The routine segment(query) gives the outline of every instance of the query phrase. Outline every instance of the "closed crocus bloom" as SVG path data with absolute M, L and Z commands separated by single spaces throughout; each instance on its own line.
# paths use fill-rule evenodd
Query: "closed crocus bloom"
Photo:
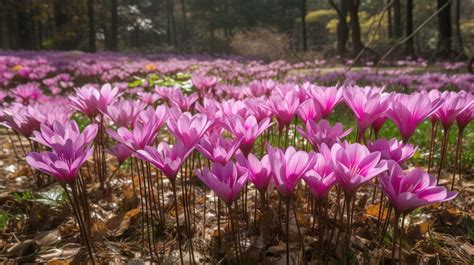
M 441 94 L 441 96 L 444 100 L 443 104 L 439 107 L 435 113 L 441 124 L 445 130 L 450 128 L 456 120 L 457 116 L 471 106 L 474 101 L 467 101 L 463 99 L 466 97 L 463 93 L 459 94 L 456 92 L 452 92 L 446 91 Z
M 430 175 L 422 169 L 417 168 L 412 170 L 405 174 L 400 166 L 395 161 L 387 161 L 388 173 L 385 173 L 378 177 L 379 182 L 384 192 L 389 199 L 391 205 L 400 213 L 406 214 L 420 207 L 439 202 L 447 201 L 453 199 L 457 196 L 457 192 L 449 191 L 443 186 L 437 186 L 435 177 Z
M 287 148 L 285 152 L 278 148 L 274 148 L 268 145 L 267 147 L 268 151 L 268 156 L 272 172 L 272 177 L 275 187 L 279 193 L 285 197 L 290 197 L 300 179 L 307 171 L 313 167 L 315 158 L 315 153 L 313 152 L 296 151 L 294 147 L 291 146 Z
M 217 196 L 221 199 L 228 205 L 229 205 L 238 198 L 239 194 L 241 191 L 247 180 L 248 176 L 247 172 L 239 172 L 236 167 L 233 161 L 229 161 L 224 165 L 217 163 L 213 163 L 211 170 L 205 168 L 201 170 L 197 170 L 196 173 L 197 177 L 207 186 L 216 193 Z
M 52 148 L 56 145 L 64 145 L 67 140 L 72 140 L 76 148 L 83 148 L 91 145 L 96 135 L 99 127 L 95 124 L 91 124 L 86 127 L 81 134 L 79 127 L 75 121 L 69 121 L 64 124 L 58 122 L 54 122 L 52 127 L 46 125 L 42 123 L 40 131 L 35 131 L 33 137 L 31 139 L 48 147 Z
M 442 105 L 442 101 L 439 99 L 432 101 L 426 93 L 417 93 L 412 95 L 398 94 L 392 96 L 392 103 L 386 114 L 397 126 L 404 142 L 407 142 L 408 140 L 413 134 L 418 125 L 435 112 Z
M 151 146 L 147 146 L 142 150 L 137 151 L 139 158 L 150 163 L 159 169 L 170 179 L 175 179 L 179 170 L 189 155 L 194 149 L 187 149 L 182 142 L 178 141 L 172 146 L 165 142 L 161 142 L 156 149 Z
M 226 139 L 219 133 L 211 133 L 213 134 L 203 136 L 200 142 L 196 147 L 199 152 L 207 158 L 213 162 L 224 164 L 228 162 L 231 159 L 235 152 L 239 147 L 241 139 Z
M 347 105 L 353 112 L 356 118 L 359 129 L 363 132 L 378 118 L 387 110 L 388 106 L 388 96 L 383 94 L 379 90 L 375 89 L 367 89 L 356 87 L 350 87 L 345 89 L 343 93 L 344 99 Z
M 182 142 L 186 148 L 190 149 L 195 147 L 199 142 L 202 137 L 211 126 L 214 123 L 206 117 L 208 116 L 201 114 L 195 114 L 193 117 L 190 113 L 186 112 L 180 115 L 176 119 L 173 118 L 168 121 L 168 128 L 171 134 Z
M 118 88 L 112 88 L 110 84 L 105 84 L 99 90 L 91 86 L 85 86 L 81 88 L 76 89 L 76 94 L 69 97 L 71 106 L 75 109 L 83 113 L 91 119 L 98 115 L 100 111 L 105 112 L 107 111 L 107 106 L 111 104 L 118 98 L 119 94 Z
M 258 136 L 271 126 L 270 118 L 266 118 L 258 123 L 257 120 L 254 116 L 250 116 L 245 119 L 237 115 L 232 116 L 227 118 L 226 123 L 226 129 L 230 131 L 235 137 L 242 140 L 240 144 L 240 149 L 245 155 L 250 153 L 253 147 L 255 141 Z
M 307 93 L 310 97 L 315 99 L 319 103 L 322 117 L 327 118 L 332 112 L 337 105 L 341 102 L 343 97 L 342 90 L 335 86 L 331 87 L 327 87 L 311 86 L 307 91 Z
M 298 126 L 297 131 L 306 139 L 310 142 L 314 150 L 318 150 L 320 145 L 324 143 L 330 147 L 335 143 L 339 141 L 344 137 L 348 135 L 352 131 L 352 127 L 345 131 L 344 131 L 341 123 L 337 123 L 333 126 L 326 120 L 321 120 L 317 123 L 311 120 L 306 123 L 305 130 L 299 127 Z
M 323 200 L 327 198 L 328 193 L 332 187 L 336 184 L 337 180 L 336 176 L 333 169 L 331 162 L 330 157 L 326 157 L 321 153 L 317 153 L 315 156 L 315 163 L 313 167 L 303 176 L 304 181 L 305 181 L 314 197 L 318 200 Z M 325 144 L 323 148 L 329 148 Z
M 319 104 L 316 100 L 312 99 L 308 99 L 301 104 L 298 109 L 297 112 L 298 117 L 302 120 L 303 123 L 307 123 L 310 120 L 318 121 L 321 117 L 321 113 Z
M 300 104 L 300 101 L 297 94 L 294 92 L 288 92 L 284 97 L 280 96 L 274 96 L 270 98 L 269 108 L 278 121 L 279 129 L 282 130 L 284 126 L 289 126 L 297 111 Z
M 405 144 L 401 141 L 398 141 L 395 137 L 389 140 L 382 138 L 377 140 L 373 142 L 368 142 L 367 145 L 368 149 L 372 152 L 378 151 L 381 155 L 381 159 L 386 160 L 393 160 L 401 165 L 408 160 L 413 156 L 417 149 L 418 148 L 411 144 Z
M 332 146 L 331 151 L 332 162 L 335 173 L 339 183 L 346 194 L 350 196 L 354 195 L 358 188 L 363 184 L 385 171 L 387 168 L 384 161 L 380 161 L 381 156 L 380 152 L 370 152 L 367 147 L 358 143 L 350 144 L 346 141 L 342 144 L 337 143 Z
M 264 155 L 260 161 L 253 153 L 248 154 L 246 159 L 246 157 L 240 153 L 236 155 L 237 167 L 238 169 L 243 170 L 248 172 L 248 177 L 249 181 L 253 183 L 258 191 L 265 191 L 267 188 L 271 179 L 271 169 L 269 160 L 268 155 Z

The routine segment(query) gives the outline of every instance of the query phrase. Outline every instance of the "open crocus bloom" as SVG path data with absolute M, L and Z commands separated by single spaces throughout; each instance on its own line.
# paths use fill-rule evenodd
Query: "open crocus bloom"
M 224 165 L 218 163 L 214 163 L 211 170 L 205 168 L 201 170 L 197 170 L 196 173 L 197 177 L 207 186 L 216 193 L 217 196 L 229 205 L 236 200 L 240 192 L 245 184 L 247 180 L 248 174 L 247 172 L 239 172 L 236 167 L 233 161 L 229 161 Z
M 179 140 L 183 143 L 186 148 L 190 149 L 195 147 L 199 142 L 201 138 L 211 126 L 214 123 L 206 117 L 208 116 L 201 114 L 197 114 L 193 116 L 190 113 L 186 112 L 179 115 L 176 119 L 172 118 L 168 121 L 168 128 L 171 134 L 175 136 Z
M 431 101 L 429 95 L 425 93 L 412 94 L 412 95 L 397 94 L 391 97 L 392 103 L 386 114 L 397 126 L 404 142 L 407 142 L 408 140 L 413 134 L 418 125 L 431 115 L 442 105 L 443 101 L 439 99 Z
M 298 126 L 297 131 L 306 139 L 310 142 L 314 150 L 318 150 L 320 145 L 324 143 L 330 147 L 335 143 L 339 141 L 344 137 L 348 135 L 352 130 L 351 128 L 343 132 L 343 127 L 341 123 L 336 123 L 332 128 L 330 122 L 323 119 L 317 123 L 311 120 L 307 122 L 305 127 L 306 131 L 299 127 Z
M 332 164 L 339 183 L 346 194 L 350 196 L 354 194 L 360 186 L 383 172 L 387 169 L 385 161 L 380 162 L 381 152 L 370 152 L 366 146 L 356 143 L 350 144 L 346 141 L 341 144 L 337 143 L 332 146 L 331 150 Z
M 250 116 L 244 119 L 238 115 L 234 115 L 227 118 L 226 123 L 226 129 L 230 131 L 235 137 L 242 140 L 240 144 L 240 149 L 245 155 L 250 153 L 253 147 L 256 138 L 272 125 L 270 122 L 270 118 L 266 118 L 259 122 L 257 120 L 254 116 Z
M 105 84 L 99 90 L 91 86 L 85 86 L 81 88 L 76 89 L 76 92 L 74 96 L 69 97 L 72 107 L 88 116 L 90 118 L 92 118 L 99 114 L 99 111 L 106 112 L 107 110 L 107 106 L 111 105 L 115 101 L 119 95 L 119 92 L 117 87 L 112 88 L 110 84 Z
M 229 139 L 225 139 L 220 133 L 212 133 L 212 134 L 204 136 L 196 147 L 199 152 L 213 162 L 221 163 L 222 164 L 226 164 L 232 157 L 239 146 L 242 139 L 237 139 L 233 140 Z
M 125 100 L 120 100 L 114 104 L 107 107 L 106 115 L 112 120 L 117 127 L 124 127 L 129 128 L 133 126 L 137 121 L 139 113 L 143 111 L 146 105 L 139 101 Z
M 264 155 L 260 161 L 255 155 L 251 154 L 253 153 L 248 154 L 247 158 L 240 153 L 236 155 L 237 164 L 237 168 L 242 171 L 247 171 L 248 175 L 249 181 L 252 182 L 259 191 L 263 191 L 266 190 L 271 179 L 271 169 L 269 160 L 268 155 Z
M 389 160 L 393 160 L 400 164 L 402 164 L 413 156 L 417 149 L 414 145 L 410 144 L 405 144 L 401 141 L 398 141 L 395 137 L 390 140 L 383 138 L 382 139 L 378 139 L 374 142 L 368 142 L 367 145 L 368 149 L 372 152 L 379 151 L 381 154 L 381 159 Z
M 361 131 L 365 131 L 369 126 L 387 110 L 388 106 L 388 95 L 384 94 L 378 89 L 368 89 L 356 87 L 351 87 L 345 89 L 343 93 L 344 99 L 347 105 L 353 112 L 357 120 L 358 127 Z
M 65 143 L 60 144 L 56 143 L 52 145 L 52 152 L 31 152 L 27 154 L 26 159 L 27 163 L 32 167 L 45 173 L 61 181 L 66 182 L 74 181 L 80 168 L 85 162 L 93 153 L 93 146 L 86 146 L 82 144 L 75 143 L 72 139 L 66 139 Z
M 337 105 L 341 102 L 342 98 L 342 89 L 338 89 L 336 86 L 330 87 L 324 87 L 312 86 L 307 90 L 307 94 L 318 102 L 320 106 L 320 110 L 323 118 L 327 118 Z
M 395 161 L 387 161 L 388 173 L 383 174 L 378 178 L 383 190 L 389 199 L 390 203 L 398 212 L 406 214 L 420 207 L 439 202 L 451 200 L 457 196 L 457 192 L 453 191 L 447 191 L 444 186 L 436 186 L 436 178 L 423 170 L 418 168 L 412 170 L 405 174 L 400 166 Z
M 268 157 L 270 161 L 270 165 L 272 170 L 272 176 L 275 187 L 279 193 L 285 197 L 290 197 L 300 179 L 307 171 L 313 167 L 315 158 L 315 153 L 313 152 L 296 151 L 294 147 L 291 146 L 287 148 L 285 152 L 278 148 L 274 148 L 269 145 L 267 146 L 268 152 Z
M 165 142 L 161 142 L 156 149 L 151 146 L 147 146 L 142 150 L 137 151 L 139 158 L 146 161 L 150 163 L 159 169 L 170 179 L 175 179 L 179 170 L 186 159 L 193 150 L 187 148 L 179 141 L 172 146 L 169 145 Z
M 315 154 L 315 162 L 314 167 L 307 172 L 303 177 L 304 181 L 305 181 L 314 197 L 318 200 L 322 200 L 326 199 L 328 193 L 332 187 L 336 184 L 337 180 L 336 176 L 333 169 L 331 162 L 330 151 L 328 147 L 325 145 L 320 148 L 328 150 L 325 152 Z
M 315 100 L 311 98 L 302 103 L 299 107 L 297 113 L 298 116 L 304 124 L 311 120 L 316 121 L 318 121 L 321 117 L 321 113 L 319 103 Z
M 438 109 L 435 113 L 436 116 L 445 130 L 450 128 L 455 121 L 458 115 L 463 112 L 470 107 L 473 102 L 472 100 L 464 100 L 468 96 L 464 95 L 466 94 L 446 91 L 441 94 L 441 96 L 444 100 L 443 104 Z
M 272 112 L 278 121 L 279 125 L 279 129 L 282 130 L 284 126 L 288 126 L 290 124 L 296 113 L 300 104 L 300 101 L 296 92 L 291 91 L 287 93 L 284 97 L 282 96 L 274 96 L 270 98 L 270 103 L 268 107 Z
M 94 139 L 97 133 L 98 127 L 96 124 L 91 124 L 86 127 L 81 134 L 78 126 L 75 121 L 69 121 L 64 124 L 56 121 L 51 127 L 44 124 L 41 125 L 41 130 L 33 132 L 34 136 L 31 139 L 48 147 L 52 148 L 56 145 L 64 145 L 68 139 L 72 140 L 76 147 L 77 148 L 86 147 L 90 145 Z

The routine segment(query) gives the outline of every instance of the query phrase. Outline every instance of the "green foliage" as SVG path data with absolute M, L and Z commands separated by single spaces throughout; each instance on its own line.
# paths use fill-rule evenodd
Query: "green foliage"
M 472 241 L 474 241 L 474 220 L 468 217 L 466 219 L 466 223 L 468 234 L 469 239 Z
M 0 230 L 5 230 L 7 227 L 9 219 L 8 213 L 6 211 L 2 210 L 1 212 L 0 210 Z

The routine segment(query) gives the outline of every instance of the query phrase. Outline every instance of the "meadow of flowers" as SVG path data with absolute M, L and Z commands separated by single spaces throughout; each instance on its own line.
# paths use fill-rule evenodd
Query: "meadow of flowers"
M 401 61 L 379 70 L 368 66 L 350 70 L 331 68 L 323 61 L 292 64 L 282 61 L 265 63 L 237 57 L 115 54 L 111 53 L 85 54 L 69 52 L 2 52 L 0 56 L 0 120 L 3 139 L 0 220 L 0 262 L 45 262 L 58 260 L 119 263 L 136 259 L 159 264 L 251 264 L 280 262 L 284 264 L 352 264 L 469 262 L 473 253 L 472 184 L 474 97 L 474 75 L 461 72 L 462 63 L 440 63 L 429 67 L 425 61 Z

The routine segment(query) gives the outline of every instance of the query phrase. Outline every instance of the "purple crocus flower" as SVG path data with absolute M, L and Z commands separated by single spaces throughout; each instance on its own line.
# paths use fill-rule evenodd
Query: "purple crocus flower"
M 234 161 L 229 161 L 224 165 L 217 163 L 213 163 L 211 170 L 207 168 L 200 170 L 196 170 L 196 176 L 207 186 L 216 193 L 217 196 L 221 199 L 228 205 L 229 205 L 238 198 L 239 194 L 244 186 L 247 180 L 248 176 L 248 172 L 239 172 L 236 167 Z
M 321 120 L 317 123 L 312 120 L 310 120 L 306 123 L 305 130 L 299 127 L 298 126 L 297 130 L 303 137 L 309 141 L 313 147 L 314 150 L 319 150 L 320 145 L 324 143 L 330 147 L 334 144 L 339 141 L 346 136 L 352 131 L 352 127 L 345 131 L 343 131 L 343 127 L 341 123 L 337 123 L 333 126 L 326 120 Z
M 401 165 L 408 160 L 413 156 L 417 149 L 414 145 L 410 144 L 405 144 L 401 141 L 398 141 L 395 137 L 390 140 L 384 138 L 380 139 L 376 139 L 374 143 L 368 141 L 367 146 L 371 153 L 377 151 L 381 153 L 381 159 L 388 160 L 393 160 Z
M 264 155 L 260 160 L 254 155 L 252 153 L 248 153 L 247 158 L 241 153 L 236 154 L 237 167 L 239 170 L 248 171 L 248 177 L 249 181 L 253 183 L 258 191 L 265 191 L 268 187 L 269 183 L 271 179 L 271 169 L 269 160 L 268 155 Z
M 241 139 L 237 139 L 233 140 L 229 139 L 225 139 L 220 133 L 211 133 L 213 134 L 203 136 L 200 141 L 200 142 L 197 146 L 197 150 L 203 155 L 213 162 L 216 163 L 226 164 L 232 157 L 237 149 L 238 149 L 241 141 Z
M 394 161 L 387 161 L 388 173 L 382 174 L 378 178 L 384 192 L 387 196 L 392 206 L 400 213 L 406 214 L 420 207 L 439 202 L 442 202 L 454 199 L 458 193 L 454 191 L 449 191 L 443 186 L 436 186 L 437 181 L 435 177 L 430 175 L 422 169 L 416 168 L 405 174 L 399 164 Z

